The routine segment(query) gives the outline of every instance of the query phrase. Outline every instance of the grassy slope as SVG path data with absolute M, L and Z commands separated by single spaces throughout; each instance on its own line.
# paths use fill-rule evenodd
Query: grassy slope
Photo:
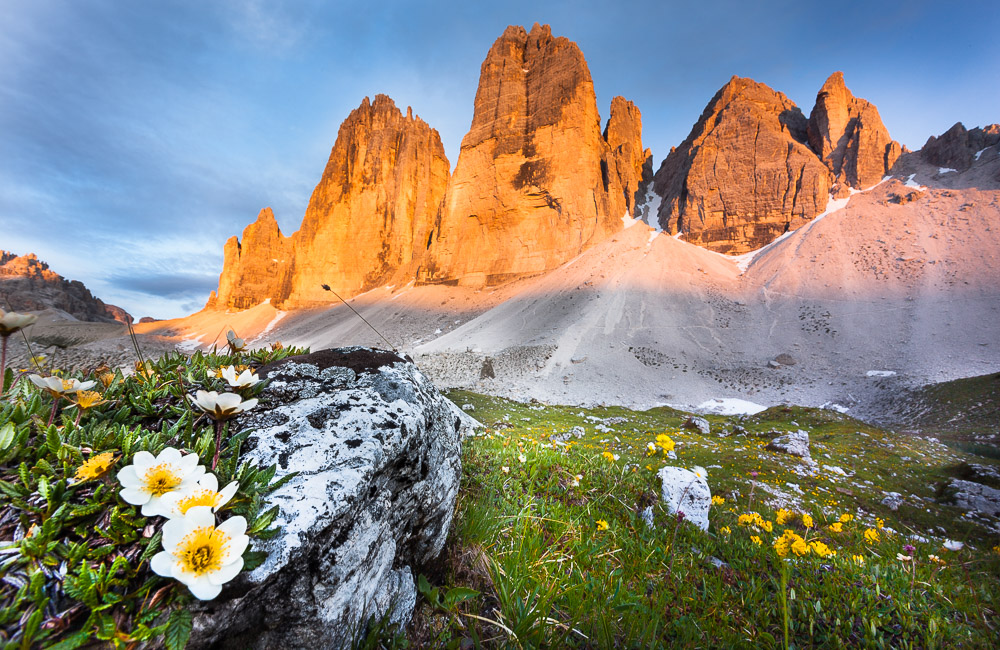
M 827 647 L 850 645 L 989 647 L 995 637 L 1000 555 L 991 549 L 1000 540 L 953 508 L 933 501 L 939 481 L 960 473 L 963 462 L 981 459 L 924 438 L 899 436 L 829 411 L 780 406 L 748 419 L 708 416 L 713 432 L 707 436 L 680 428 L 687 415 L 667 408 L 638 412 L 615 407 L 593 409 L 522 404 L 462 391 L 449 394 L 458 405 L 473 404 L 473 414 L 490 429 L 464 443 L 464 482 L 447 558 L 430 578 L 421 610 L 407 634 L 411 645 L 465 647 L 630 647 L 782 645 L 785 595 L 792 645 Z M 712 508 L 709 532 L 678 522 L 660 504 L 656 470 L 665 465 L 706 467 L 712 492 L 727 501 Z M 775 431 L 807 429 L 815 461 L 844 469 L 848 477 L 826 467 L 812 477 L 796 474 L 797 459 L 762 449 Z M 787 528 L 838 551 L 833 558 L 805 557 L 781 563 L 770 543 Z M 800 519 L 769 532 L 738 526 L 737 515 L 754 511 L 773 523 L 777 506 L 813 515 L 816 527 L 807 530 Z M 677 460 L 645 455 L 646 444 L 665 431 L 675 440 Z M 548 436 L 582 425 L 587 434 L 564 448 L 551 446 Z M 895 512 L 880 504 L 887 490 L 902 493 L 905 503 Z M 864 541 L 864 530 L 877 527 L 876 517 L 886 521 L 876 544 Z M 638 512 L 652 503 L 656 528 L 647 528 Z M 827 528 L 845 512 L 855 517 L 838 533 Z M 942 549 L 945 538 L 967 542 L 961 552 Z M 896 559 L 907 543 L 915 546 L 912 562 Z M 717 436 L 738 422 L 748 435 Z M 789 589 L 781 589 L 782 566 L 788 571 Z M 607 450 L 620 457 L 612 463 L 601 454 Z M 598 530 L 597 520 L 607 521 L 608 530 Z M 712 557 L 727 563 L 717 569 Z

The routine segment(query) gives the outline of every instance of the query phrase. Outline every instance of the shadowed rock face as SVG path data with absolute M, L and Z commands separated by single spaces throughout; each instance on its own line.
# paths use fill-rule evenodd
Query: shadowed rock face
M 95 297 L 80 281 L 70 281 L 49 269 L 48 264 L 39 260 L 35 254 L 20 256 L 0 249 L 0 309 L 24 312 L 51 309 L 59 309 L 80 320 L 98 322 L 130 322 L 133 318 L 122 308 L 107 304 Z
M 841 72 L 835 72 L 828 78 L 819 92 L 808 122 L 808 140 L 810 145 L 833 174 L 840 193 L 845 195 L 848 187 L 863 189 L 876 184 L 887 174 L 902 151 L 898 142 L 892 140 L 879 115 L 877 108 L 866 100 L 855 97 L 846 86 Z
M 592 80 L 583 55 L 576 44 L 563 37 L 553 37 L 549 27 L 535 24 L 530 32 L 512 25 L 493 45 L 483 63 L 471 128 L 462 143 L 460 155 L 432 239 L 429 261 L 421 267 L 419 281 L 492 284 L 553 269 L 622 227 L 622 218 L 632 205 L 642 168 L 641 125 L 637 108 L 623 100 L 615 100 L 609 132 L 613 146 L 602 135 Z
M 831 178 L 828 170 L 806 144 L 807 121 L 795 104 L 782 94 L 761 83 L 734 76 L 713 98 L 684 142 L 669 154 L 654 177 L 654 189 L 662 198 L 658 223 L 671 235 L 683 231 L 685 240 L 722 253 L 739 254 L 760 248 L 790 229 L 796 229 L 823 211 L 828 200 Z
M 939 137 L 931 136 L 920 151 L 920 155 L 926 161 L 937 166 L 963 171 L 968 170 L 976 159 L 976 154 L 989 147 L 1000 144 L 1000 124 L 992 124 L 982 128 L 976 127 L 968 131 L 960 121 Z
M 377 95 L 373 104 L 368 98 L 344 121 L 319 184 L 315 188 L 299 231 L 290 237 L 283 237 L 270 209 L 263 210 L 254 224 L 245 229 L 242 244 L 234 237 L 227 241 L 218 297 L 209 298 L 209 307 L 246 309 L 269 299 L 279 307 L 299 307 L 331 301 L 320 285 L 327 284 L 345 298 L 390 282 L 397 273 L 412 279 L 418 261 L 426 249 L 429 232 L 446 187 L 450 168 L 438 133 L 410 111 L 404 116 L 386 95 Z

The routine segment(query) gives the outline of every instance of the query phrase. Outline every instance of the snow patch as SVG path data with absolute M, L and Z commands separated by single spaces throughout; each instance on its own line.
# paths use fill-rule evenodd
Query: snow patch
M 822 404 L 820 408 L 835 411 L 843 414 L 847 413 L 851 409 L 842 405 L 832 402 L 827 402 Z
M 702 413 L 709 413 L 721 415 L 752 415 L 764 411 L 768 407 L 745 400 L 736 398 L 715 398 L 702 403 L 695 408 L 696 411 Z
M 684 233 L 680 231 L 673 235 L 673 238 L 680 241 L 684 234 Z
M 654 192 L 652 183 L 650 183 L 644 196 L 642 205 L 637 208 L 640 217 L 645 223 L 658 232 L 661 230 L 658 221 L 658 214 L 663 198 Z
M 186 337 L 175 346 L 180 350 L 186 352 L 193 352 L 202 345 L 201 340 L 204 335 L 200 335 L 196 337 Z
M 628 210 L 626 210 L 622 218 L 623 225 L 623 229 L 626 229 L 636 224 L 641 222 L 641 220 L 635 219 L 631 216 Z
M 983 149 L 982 149 L 977 152 L 976 153 L 974 157 L 974 158 L 977 162 L 979 160 L 981 155 L 988 149 L 988 147 Z
M 927 188 L 926 187 L 918 183 L 914 180 L 916 173 L 910 175 L 907 179 L 904 184 L 907 187 L 923 190 Z
M 952 168 L 939 167 L 938 170 L 938 174 L 943 174 L 951 172 L 957 172 L 957 170 Z
M 265 327 L 261 333 L 257 338 L 260 339 L 271 331 L 277 324 L 281 320 L 286 316 L 288 312 L 282 311 L 277 311 L 275 316 Z
M 895 376 L 897 373 L 894 371 L 880 370 L 870 370 L 866 372 L 866 377 L 888 377 Z
M 660 234 L 658 230 L 652 230 L 649 235 L 647 246 L 651 246 L 656 237 Z

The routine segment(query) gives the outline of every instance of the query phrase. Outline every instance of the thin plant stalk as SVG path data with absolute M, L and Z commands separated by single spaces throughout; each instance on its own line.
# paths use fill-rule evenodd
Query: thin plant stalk
M 6 387 L 5 385 L 6 361 L 8 336 L 3 336 L 0 345 L 0 395 L 4 392 Z
M 47 426 L 49 426 L 53 423 L 57 410 L 58 405 L 60 400 L 60 396 L 53 396 L 53 404 L 49 419 L 48 418 Z
M 213 471 L 215 470 L 219 460 L 221 448 L 221 441 L 224 424 L 223 420 L 216 420 L 215 423 L 216 432 L 215 443 L 215 450 L 211 467 Z
M 779 557 L 781 582 L 781 594 L 780 596 L 782 608 L 783 622 L 783 646 L 784 650 L 788 650 L 789 646 L 789 614 L 787 593 L 788 583 L 788 567 L 786 562 Z

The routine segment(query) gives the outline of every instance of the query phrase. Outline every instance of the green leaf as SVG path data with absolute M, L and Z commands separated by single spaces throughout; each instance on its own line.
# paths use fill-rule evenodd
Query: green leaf
M 248 532 L 250 534 L 255 534 L 268 528 L 278 514 L 278 507 L 274 506 L 266 511 L 256 519 L 253 525 Z
M 244 564 L 243 571 L 251 571 L 262 565 L 267 558 L 267 553 L 259 551 L 248 551 L 243 554 Z
M 48 650 L 74 650 L 87 642 L 90 638 L 90 632 L 89 628 L 85 628 L 55 644 L 48 646 Z
M 0 429 L 0 450 L 7 449 L 13 441 L 15 436 L 15 428 L 13 423 L 9 422 Z
M 183 650 L 189 639 L 192 627 L 192 614 L 190 610 L 183 608 L 178 608 L 171 612 L 164 635 L 164 644 L 167 650 Z
M 140 558 L 139 562 L 140 564 L 148 560 L 160 550 L 162 535 L 162 530 L 156 533 L 148 542 Z
M 46 433 L 46 443 L 49 449 L 52 454 L 57 454 L 62 444 L 62 441 L 55 426 L 50 426 Z
M 449 609 L 458 603 L 477 598 L 481 594 L 477 590 L 464 587 L 455 587 L 447 591 L 444 598 L 444 606 Z

